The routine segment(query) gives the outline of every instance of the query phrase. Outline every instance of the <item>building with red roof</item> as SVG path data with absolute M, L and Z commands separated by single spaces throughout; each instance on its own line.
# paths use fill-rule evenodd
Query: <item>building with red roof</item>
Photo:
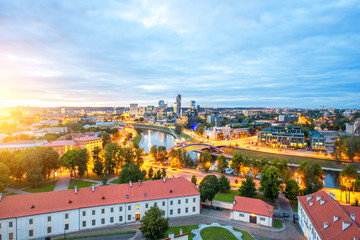
M 348 240 L 358 240 L 360 237 L 360 212 L 359 207 L 349 206 L 343 205 L 335 200 L 335 195 L 329 194 L 323 190 L 318 191 L 318 192 L 304 196 L 298 196 L 298 203 L 299 223 L 305 237 L 310 240 L 331 240 L 335 239 Z
M 194 215 L 200 213 L 200 194 L 195 185 L 182 177 L 158 180 L 96 187 L 92 187 L 70 190 L 28 194 L 3 196 L 0 200 L 0 239 L 37 239 L 61 234 L 89 229 L 96 227 L 111 226 L 139 221 L 151 206 L 156 205 L 162 210 L 164 216 L 169 218 L 173 217 Z
M 230 218 L 234 220 L 242 221 L 272 227 L 273 221 L 273 206 L 270 205 L 259 199 L 247 198 L 245 197 L 235 196 L 232 210 L 230 214 Z

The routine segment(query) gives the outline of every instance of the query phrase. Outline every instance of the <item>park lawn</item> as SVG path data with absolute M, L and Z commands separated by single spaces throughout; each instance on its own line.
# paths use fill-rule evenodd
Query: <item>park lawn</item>
M 10 183 L 9 187 L 15 189 L 19 189 L 27 187 L 29 187 L 30 184 L 25 180 L 23 180 L 19 182 L 13 179 L 10 179 Z
M 189 233 L 189 240 L 192 240 L 193 237 L 191 233 L 191 230 L 196 229 L 200 226 L 198 225 L 189 225 L 187 226 L 178 226 L 170 227 L 164 234 L 160 239 L 167 238 L 169 237 L 169 233 L 172 232 L 174 232 L 175 237 L 176 236 L 180 234 L 180 229 L 182 229 L 182 233 Z
M 118 178 L 114 180 L 109 183 L 117 184 L 120 184 L 120 182 Z
M 242 233 L 243 234 L 242 237 L 243 240 L 255 240 L 248 232 L 234 228 L 235 231 L 238 231 Z
M 274 228 L 282 228 L 282 222 L 278 220 L 274 220 Z
M 220 192 L 219 192 L 215 195 L 214 200 L 223 201 L 232 203 L 234 200 L 234 195 L 239 196 L 239 192 L 236 190 L 229 190 L 229 191 L 224 193 Z
M 70 237 L 66 237 L 66 239 L 73 239 L 84 238 L 88 238 L 102 236 L 106 236 L 120 234 L 134 233 L 137 231 L 124 231 L 122 232 L 116 232 L 108 233 L 98 234 L 86 235 L 74 236 Z M 56 238 L 58 239 L 54 239 L 57 240 L 62 240 L 65 238 Z
M 36 188 L 29 188 L 23 190 L 30 193 L 31 193 L 48 192 L 53 191 L 55 186 L 55 181 L 49 181 L 51 182 L 47 182 L 40 187 Z
M 241 154 L 252 158 L 265 158 L 270 161 L 272 161 L 276 159 L 282 160 L 284 159 L 288 161 L 288 163 L 296 164 L 300 164 L 302 161 L 315 162 L 319 163 L 322 167 L 341 169 L 347 165 L 348 164 L 352 166 L 358 170 L 360 170 L 360 165 L 356 163 L 353 163 L 344 161 L 340 162 L 333 160 L 325 159 L 310 157 L 297 156 L 281 154 L 271 153 L 258 151 L 254 150 L 235 148 L 234 148 L 225 147 L 221 149 L 223 150 L 225 154 L 233 155 L 237 154 Z
M 76 180 L 76 183 L 74 179 L 72 179 L 69 185 L 68 189 L 74 189 L 76 185 L 79 188 L 83 188 L 92 186 L 92 184 L 97 184 L 97 182 L 90 181 Z
M 185 132 L 181 132 L 181 136 L 179 137 L 184 138 L 186 138 L 184 139 L 188 142 L 199 142 L 199 141 L 186 133 Z
M 89 176 L 85 178 L 91 180 L 101 181 L 101 178 L 94 173 L 93 172 L 89 172 Z
M 210 240 L 218 240 L 219 238 L 222 239 L 233 240 L 237 240 L 237 238 L 228 230 L 224 228 L 220 227 L 210 227 L 203 229 L 200 233 L 200 234 L 203 239 Z

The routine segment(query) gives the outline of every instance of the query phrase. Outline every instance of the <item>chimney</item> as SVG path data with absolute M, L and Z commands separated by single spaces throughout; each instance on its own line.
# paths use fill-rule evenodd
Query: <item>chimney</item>
M 336 215 L 334 215 L 333 220 L 334 224 L 338 219 L 338 216 Z
M 329 224 L 328 222 L 324 222 L 324 229 L 328 228 Z
M 310 195 L 307 196 L 307 201 L 311 200 L 312 198 L 312 196 Z
M 132 181 L 130 179 L 129 184 L 131 188 L 132 186 Z
M 76 185 L 74 189 L 75 190 L 75 194 L 77 194 L 78 190 Z
M 333 193 L 331 193 L 329 194 L 331 198 L 335 200 L 335 194 Z
M 355 214 L 350 214 L 351 219 L 354 221 L 355 221 Z
M 141 180 L 139 178 L 138 183 L 140 187 L 141 185 Z
M 163 182 L 165 183 L 166 182 L 166 178 L 164 176 L 163 178 Z
M 183 233 L 181 228 L 180 231 L 180 235 L 184 234 Z
M 96 191 L 95 190 L 95 186 L 96 185 L 92 184 L 92 192 Z
M 170 232 L 169 234 L 169 238 L 172 240 L 174 240 L 174 232 Z
M 316 201 L 317 203 L 320 199 L 321 201 L 321 196 L 319 195 L 317 195 L 316 197 Z
M 342 224 L 342 231 L 346 230 L 351 224 L 349 223 L 351 222 L 343 221 Z

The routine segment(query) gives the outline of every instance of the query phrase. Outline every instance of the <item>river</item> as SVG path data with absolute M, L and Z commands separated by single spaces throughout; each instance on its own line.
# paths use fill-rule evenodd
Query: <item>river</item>
M 175 144 L 175 138 L 171 135 L 164 132 L 152 130 L 143 130 L 142 133 L 142 138 L 140 142 L 140 148 L 144 149 L 146 153 L 149 153 L 150 151 L 151 146 L 156 145 L 158 146 L 161 145 L 165 146 L 168 149 L 174 146 Z M 326 171 L 325 170 L 326 175 L 325 176 L 325 182 L 324 187 L 330 188 L 334 188 L 339 189 L 338 179 L 339 173 L 340 172 Z M 191 151 L 187 152 L 190 154 L 191 158 L 195 161 L 197 160 L 200 154 L 196 152 Z

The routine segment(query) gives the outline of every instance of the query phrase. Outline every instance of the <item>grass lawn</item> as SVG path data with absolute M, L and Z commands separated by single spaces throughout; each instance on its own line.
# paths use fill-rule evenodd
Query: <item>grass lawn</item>
M 89 176 L 88 178 L 86 174 L 84 178 L 91 180 L 101 181 L 101 178 L 96 175 L 95 173 L 91 172 L 89 172 Z
M 275 220 L 274 223 L 274 228 L 282 228 L 282 222 L 278 220 Z
M 19 182 L 15 181 L 17 180 L 11 179 L 10 178 L 10 183 L 9 187 L 15 189 L 19 189 L 24 188 L 29 186 L 29 183 L 25 180 L 23 180 Z
M 123 232 L 119 232 L 107 233 L 99 234 L 85 235 L 69 237 L 66 237 L 66 239 L 71 239 L 86 238 L 91 237 L 104 236 L 120 234 L 134 233 L 137 231 L 125 231 Z M 54 239 L 57 240 L 61 240 L 65 238 L 56 238 L 58 239 Z
M 182 138 L 186 138 L 184 139 L 188 142 L 200 142 L 198 140 L 187 134 L 183 132 L 182 132 L 180 137 Z
M 189 240 L 192 240 L 192 237 L 191 230 L 196 229 L 200 226 L 198 225 L 189 225 L 187 226 L 178 226 L 170 227 L 169 230 L 164 233 L 163 237 L 159 238 L 161 239 L 166 238 L 168 237 L 170 232 L 174 232 L 175 237 L 176 236 L 180 234 L 180 229 L 182 229 L 182 232 L 185 233 L 191 233 L 187 236 L 189 236 Z
M 200 234 L 203 239 L 210 240 L 219 240 L 220 237 L 220 239 L 233 240 L 237 240 L 237 238 L 228 230 L 224 228 L 220 227 L 210 227 L 203 229 L 200 233 Z
M 132 141 L 135 145 L 135 142 L 138 146 L 142 138 L 142 135 L 141 134 L 137 134 L 135 138 L 134 137 Z
M 118 178 L 114 180 L 109 183 L 120 184 L 119 179 Z
M 239 196 L 239 192 L 236 190 L 229 190 L 228 192 L 224 193 L 222 193 L 220 192 L 215 195 L 214 200 L 223 201 L 232 203 L 234 200 L 234 196 Z M 267 198 L 262 194 L 257 193 L 254 198 L 260 199 L 273 206 L 274 206 L 274 209 L 278 209 L 275 199 L 273 204 L 270 199 Z
M 248 232 L 244 231 L 234 228 L 235 231 L 238 231 L 242 233 L 243 234 L 242 239 L 245 240 L 255 240 Z
M 72 179 L 70 184 L 69 185 L 68 189 L 74 189 L 75 185 L 76 186 L 79 188 L 83 188 L 92 186 L 92 184 L 97 184 L 97 182 L 90 181 L 76 180 L 76 184 L 74 179 Z
M 271 153 L 252 150 L 235 148 L 229 148 L 227 147 L 222 149 L 223 150 L 225 154 L 233 155 L 237 153 L 240 154 L 250 157 L 255 158 L 265 158 L 270 161 L 277 159 L 281 160 L 285 159 L 289 162 L 287 163 L 299 164 L 303 161 L 313 162 L 317 162 L 318 163 L 323 167 L 333 168 L 340 169 L 344 168 L 347 164 L 351 165 L 358 170 L 360 170 L 360 165 L 356 163 L 346 162 L 338 162 L 334 160 L 325 159 L 310 157 L 297 156 L 281 154 Z
M 51 181 L 46 183 L 40 187 L 36 188 L 30 188 L 24 189 L 24 191 L 32 193 L 47 192 L 53 191 L 53 190 L 55 186 L 55 181 Z

